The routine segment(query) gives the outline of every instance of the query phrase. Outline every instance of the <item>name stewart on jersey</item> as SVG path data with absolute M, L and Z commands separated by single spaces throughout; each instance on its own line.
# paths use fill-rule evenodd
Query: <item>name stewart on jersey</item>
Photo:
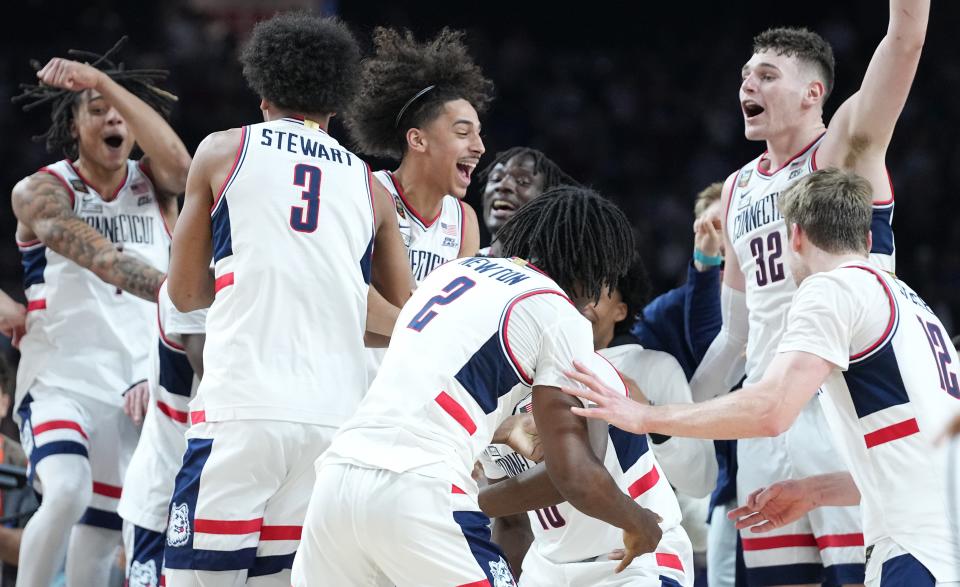
M 332 147 L 328 148 L 313 139 L 292 132 L 266 128 L 261 128 L 261 145 L 287 151 L 294 154 L 301 154 L 315 158 L 328 160 L 352 167 L 352 157 L 350 153 Z
M 778 206 L 777 198 L 780 192 L 778 191 L 766 195 L 752 204 L 741 209 L 737 209 L 733 224 L 733 241 L 739 240 L 744 234 L 749 233 L 768 224 L 776 222 L 782 219 Z M 749 192 L 745 192 L 739 196 L 743 199 L 750 194 Z
M 110 216 L 86 215 L 81 217 L 92 227 L 115 244 L 121 243 L 154 244 L 154 217 L 125 214 L 121 214 L 117 216 Z
M 514 285 L 528 279 L 529 275 L 499 265 L 496 261 L 485 258 L 474 257 L 464 259 L 460 264 L 470 268 L 479 273 L 510 285 Z

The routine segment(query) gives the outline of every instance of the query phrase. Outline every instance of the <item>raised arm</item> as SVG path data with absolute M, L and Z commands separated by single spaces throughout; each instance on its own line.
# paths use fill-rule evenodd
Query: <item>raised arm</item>
M 95 67 L 67 59 L 54 58 L 36 73 L 43 83 L 75 91 L 94 89 L 120 113 L 144 153 L 142 164 L 146 167 L 162 198 L 169 202 L 185 190 L 186 180 L 191 158 L 184 144 L 160 113 Z
M 179 311 L 187 312 L 211 306 L 214 297 L 214 278 L 209 269 L 212 254 L 212 239 L 211 210 L 214 200 L 214 190 L 218 190 L 229 174 L 242 138 L 242 133 L 239 128 L 210 134 L 199 146 L 189 171 L 183 208 L 176 226 L 172 245 L 168 289 L 171 300 Z
M 17 183 L 12 194 L 13 210 L 19 222 L 18 234 L 30 233 L 46 246 L 97 275 L 103 281 L 148 301 L 155 302 L 159 288 L 164 276 L 160 271 L 130 255 L 121 252 L 106 238 L 75 214 L 69 192 L 57 178 L 45 172 L 39 172 Z
M 743 377 L 743 362 L 741 358 L 745 352 L 748 332 L 748 317 L 745 294 L 746 282 L 735 251 L 730 240 L 725 217 L 722 221 L 725 262 L 720 295 L 722 323 L 719 331 L 704 354 L 702 360 L 690 382 L 693 401 L 700 402 L 726 393 Z M 734 173 L 725 181 L 721 199 L 721 210 L 727 211 L 734 183 L 738 174 Z
M 836 166 L 850 169 L 869 179 L 877 191 L 888 189 L 882 184 L 885 178 L 884 157 L 898 119 L 903 109 L 916 73 L 926 33 L 931 0 L 890 0 L 889 7 L 890 13 L 888 29 L 871 59 L 859 90 L 840 106 L 830 123 L 826 136 L 816 155 L 817 164 L 821 167 Z

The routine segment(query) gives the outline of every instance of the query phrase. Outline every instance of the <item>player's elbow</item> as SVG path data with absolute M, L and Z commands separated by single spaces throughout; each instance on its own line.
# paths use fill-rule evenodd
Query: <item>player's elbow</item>
M 793 419 L 783 412 L 781 407 L 774 405 L 763 413 L 759 420 L 760 424 L 760 435 L 766 437 L 773 437 L 778 436 L 785 432 L 791 426 Z
M 555 469 L 550 470 L 550 477 L 558 491 L 565 500 L 579 509 L 581 504 L 590 503 L 593 499 L 593 493 L 605 485 L 604 481 L 609 481 L 609 475 L 602 466 L 588 466 L 564 468 L 560 472 Z
M 201 307 L 196 296 L 192 295 L 191 291 L 186 287 L 182 279 L 178 279 L 171 274 L 168 276 L 167 285 L 168 294 L 172 303 L 177 310 L 184 313 L 200 309 Z

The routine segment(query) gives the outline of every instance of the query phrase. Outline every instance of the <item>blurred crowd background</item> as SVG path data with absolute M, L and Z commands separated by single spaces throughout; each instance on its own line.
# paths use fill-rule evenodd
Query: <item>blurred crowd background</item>
M 682 281 L 692 248 L 693 197 L 703 186 L 721 179 L 762 152 L 764 145 L 745 141 L 738 95 L 741 65 L 750 57 L 752 35 L 768 27 L 784 24 L 808 26 L 832 42 L 837 58 L 837 86 L 827 106 L 828 115 L 858 87 L 869 58 L 886 30 L 888 4 L 879 0 L 812 1 L 779 4 L 767 1 L 635 3 L 575 2 L 489 1 L 478 4 L 372 0 L 335 1 L 175 0 L 156 2 L 90 0 L 83 2 L 25 0 L 18 3 L 18 17 L 7 11 L 0 25 L 0 137 L 0 288 L 22 301 L 21 271 L 14 241 L 15 222 L 7 195 L 17 180 L 59 157 L 30 139 L 47 128 L 48 110 L 24 113 L 9 102 L 21 83 L 33 79 L 29 59 L 44 61 L 74 48 L 104 52 L 123 34 L 131 36 L 124 58 L 130 65 L 169 68 L 169 88 L 181 98 L 171 120 L 191 152 L 209 132 L 260 120 L 257 98 L 246 88 L 235 55 L 254 22 L 281 9 L 300 7 L 343 17 L 367 47 L 374 25 L 410 27 L 421 39 L 445 26 L 466 29 L 474 55 L 497 87 L 497 98 L 482 121 L 487 152 L 481 167 L 499 150 L 525 144 L 543 150 L 573 176 L 617 201 L 628 212 L 643 243 L 642 254 L 658 294 Z M 926 46 L 912 94 L 898 125 L 887 160 L 898 202 L 894 218 L 899 274 L 915 287 L 954 333 L 960 316 L 960 224 L 954 217 L 960 184 L 960 2 L 941 0 L 933 4 Z M 479 208 L 479 188 L 474 184 L 467 201 Z M 338 122 L 332 133 L 347 140 Z

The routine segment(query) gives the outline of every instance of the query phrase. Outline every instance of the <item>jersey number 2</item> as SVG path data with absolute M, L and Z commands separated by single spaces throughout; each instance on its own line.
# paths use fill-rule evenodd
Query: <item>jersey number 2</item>
M 419 332 L 438 314 L 431 308 L 435 305 L 446 305 L 454 301 L 467 291 L 476 285 L 474 281 L 464 276 L 455 278 L 441 290 L 447 295 L 437 295 L 432 297 L 413 318 L 408 325 L 409 328 Z
M 319 193 L 321 181 L 321 170 L 313 165 L 299 164 L 294 167 L 294 177 L 293 182 L 295 186 L 307 188 L 301 194 L 301 198 L 306 202 L 306 206 L 292 206 L 290 214 L 290 226 L 298 232 L 309 233 L 315 232 L 318 226 L 319 212 Z

